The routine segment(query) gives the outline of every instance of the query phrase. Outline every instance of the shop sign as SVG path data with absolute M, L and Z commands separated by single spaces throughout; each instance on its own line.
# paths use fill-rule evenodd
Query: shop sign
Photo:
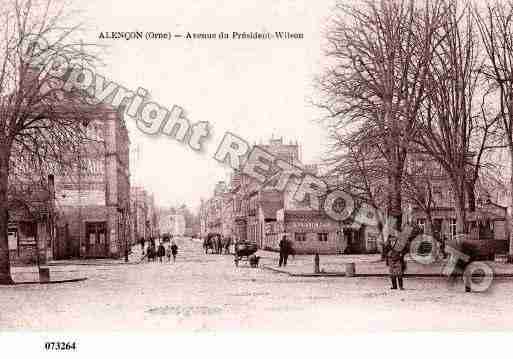
M 63 190 L 56 193 L 56 201 L 58 205 L 63 206 L 91 205 L 98 205 L 100 206 L 105 205 L 106 201 L 105 190 L 91 190 L 83 189 L 81 190 Z
M 300 229 L 306 230 L 311 229 L 311 230 L 326 229 L 334 229 L 337 227 L 336 226 L 330 223 L 318 221 L 306 221 L 302 222 L 294 222 L 290 224 L 290 227 Z

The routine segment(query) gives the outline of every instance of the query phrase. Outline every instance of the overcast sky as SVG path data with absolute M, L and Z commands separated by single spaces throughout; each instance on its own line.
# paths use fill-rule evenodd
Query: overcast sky
M 130 139 L 133 147 L 140 146 L 139 162 L 132 156 L 131 164 L 131 184 L 142 184 L 156 195 L 157 203 L 165 206 L 183 203 L 196 208 L 201 197 L 210 197 L 216 181 L 226 179 L 228 171 L 212 158 L 226 130 L 234 132 L 251 143 L 268 140 L 272 135 L 301 143 L 303 162 L 317 162 L 325 149 L 325 131 L 314 121 L 320 113 L 307 102 L 313 93 L 313 78 L 320 72 L 322 28 L 333 7 L 333 1 L 281 0 L 244 1 L 238 0 L 198 1 L 183 0 L 163 1 L 113 1 L 95 0 L 80 4 L 84 9 L 84 19 L 89 29 L 84 36 L 84 41 L 110 45 L 104 59 L 107 67 L 99 69 L 102 74 L 132 90 L 142 87 L 149 90 L 154 101 L 169 108 L 176 104 L 184 108 L 191 122 L 208 121 L 212 128 L 212 138 L 206 145 L 206 153 L 197 153 L 173 139 L 162 136 L 150 136 L 142 134 L 129 118 Z M 283 41 L 273 40 L 195 40 L 175 39 L 171 41 L 123 40 L 98 40 L 100 31 L 161 31 L 175 33 L 198 32 L 287 31 L 304 33 L 304 39 Z

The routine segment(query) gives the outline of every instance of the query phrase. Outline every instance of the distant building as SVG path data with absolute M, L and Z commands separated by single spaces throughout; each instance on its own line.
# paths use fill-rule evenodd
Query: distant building
M 345 240 L 344 233 L 351 234 L 359 229 L 355 229 L 350 226 L 342 226 L 321 212 L 312 210 L 305 204 L 299 204 L 292 200 L 293 192 L 281 192 L 276 190 L 273 183 L 262 184 L 238 171 L 234 171 L 231 177 L 229 186 L 219 183 L 212 198 L 202 202 L 200 213 L 201 234 L 216 233 L 254 242 L 261 248 L 277 250 L 279 241 L 283 235 L 288 235 L 299 253 L 332 253 L 343 252 Z M 300 148 L 298 142 L 285 144 L 282 138 L 272 138 L 268 144 L 258 145 L 262 148 L 288 163 L 301 168 L 307 173 L 318 175 L 318 169 L 317 165 L 304 165 L 300 159 Z M 370 249 L 376 251 L 374 247 Z
M 185 219 L 183 215 L 181 214 L 172 214 L 169 219 L 171 224 L 171 227 L 170 234 L 174 236 L 182 236 L 185 234 L 186 226 Z
M 420 171 L 419 176 L 429 182 L 425 195 L 427 198 L 427 191 L 431 191 L 431 206 L 427 208 L 421 208 L 413 203 L 409 203 L 409 211 L 408 216 L 410 222 L 417 225 L 424 231 L 428 230 L 436 237 L 451 241 L 457 238 L 457 218 L 455 208 L 455 197 L 449 181 L 441 167 L 434 162 L 420 158 L 410 165 L 420 167 L 424 166 L 426 170 Z M 466 214 L 466 224 L 468 231 L 467 239 L 474 240 L 488 240 L 503 241 L 502 247 L 498 242 L 495 248 L 503 247 L 505 251 L 510 234 L 507 224 L 508 205 L 504 200 L 504 192 L 499 184 L 484 178 L 480 178 L 477 183 L 473 194 L 475 201 L 475 209 L 469 208 L 469 194 L 465 194 Z M 427 228 L 430 223 L 432 228 Z

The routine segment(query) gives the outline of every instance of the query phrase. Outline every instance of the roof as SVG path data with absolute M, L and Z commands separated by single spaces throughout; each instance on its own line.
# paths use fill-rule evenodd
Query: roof
M 262 211 L 265 219 L 276 219 L 276 212 L 282 208 L 283 208 L 283 204 L 280 202 L 266 202 L 261 204 Z

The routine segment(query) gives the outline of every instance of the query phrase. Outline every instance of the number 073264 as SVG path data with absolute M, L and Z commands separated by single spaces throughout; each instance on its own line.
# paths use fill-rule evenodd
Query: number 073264
M 76 347 L 76 342 L 45 342 L 44 347 L 45 350 L 50 351 L 54 350 L 55 351 L 72 351 L 76 350 L 77 346 Z

